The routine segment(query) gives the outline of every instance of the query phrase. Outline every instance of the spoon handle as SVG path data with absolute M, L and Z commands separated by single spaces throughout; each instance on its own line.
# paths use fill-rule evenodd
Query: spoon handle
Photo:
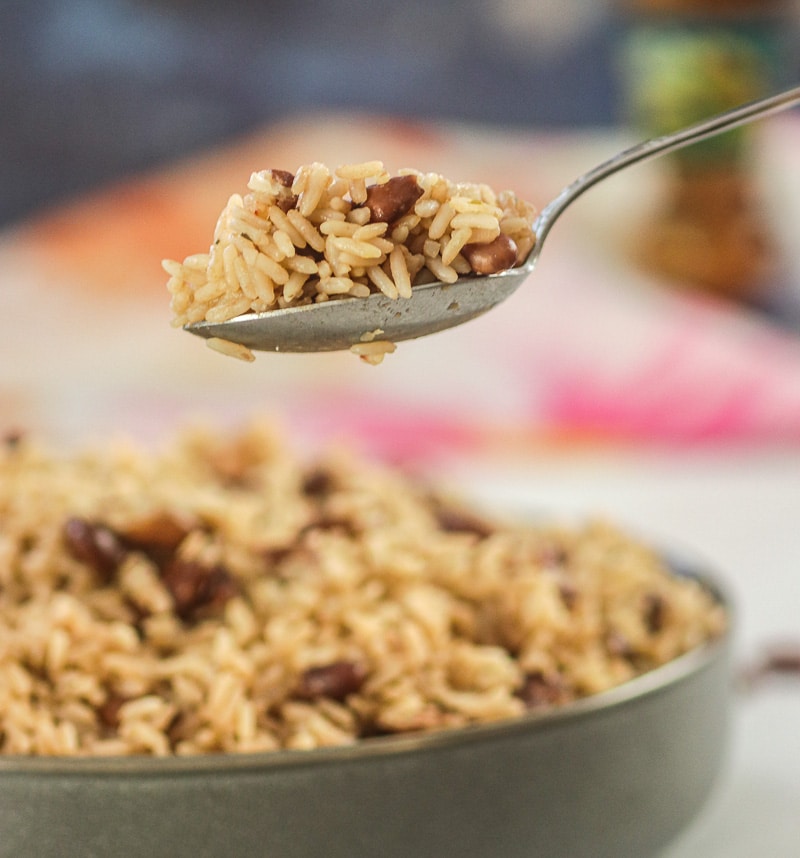
M 622 151 L 579 177 L 566 187 L 541 211 L 534 224 L 534 230 L 537 236 L 536 248 L 540 248 L 545 237 L 556 220 L 570 204 L 595 184 L 626 167 L 670 152 L 754 120 L 785 109 L 800 102 L 800 86 L 748 103 L 709 118 L 672 133 L 647 140 Z

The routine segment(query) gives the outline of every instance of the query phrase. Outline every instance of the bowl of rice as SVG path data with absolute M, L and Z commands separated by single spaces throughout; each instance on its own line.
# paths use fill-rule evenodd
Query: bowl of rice
M 654 854 L 688 824 L 708 797 L 724 756 L 729 696 L 730 605 L 723 591 L 701 570 L 684 567 L 605 521 L 576 525 L 500 522 L 392 468 L 337 450 L 308 459 L 296 455 L 272 427 L 257 424 L 235 433 L 188 427 L 158 452 L 125 442 L 60 455 L 24 437 L 8 438 L 0 450 L 0 855 L 339 856 L 609 856 Z

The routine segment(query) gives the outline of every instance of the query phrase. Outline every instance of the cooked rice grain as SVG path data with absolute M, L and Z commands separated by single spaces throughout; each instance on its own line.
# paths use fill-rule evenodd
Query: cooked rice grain
M 255 356 L 249 348 L 241 344 L 235 343 L 219 337 L 207 338 L 206 343 L 209 348 L 222 354 L 247 362 L 251 362 L 255 360 Z
M 396 349 L 396 345 L 390 341 L 382 340 L 371 340 L 367 339 L 351 346 L 350 351 L 358 356 L 365 362 L 373 365 L 377 365 L 381 363 L 386 355 L 393 353 Z

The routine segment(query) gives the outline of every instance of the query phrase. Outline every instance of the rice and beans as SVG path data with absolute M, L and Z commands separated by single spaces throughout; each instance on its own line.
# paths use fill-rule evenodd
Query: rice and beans
M 10 755 L 179 755 L 307 749 L 353 743 L 380 735 L 439 730 L 506 719 L 603 691 L 672 660 L 719 634 L 726 623 L 720 607 L 696 582 L 674 577 L 654 551 L 602 521 L 574 527 L 497 523 L 395 470 L 336 451 L 307 462 L 293 453 L 270 426 L 255 424 L 234 435 L 190 428 L 159 452 L 124 443 L 61 456 L 19 436 L 0 446 L 0 753 Z

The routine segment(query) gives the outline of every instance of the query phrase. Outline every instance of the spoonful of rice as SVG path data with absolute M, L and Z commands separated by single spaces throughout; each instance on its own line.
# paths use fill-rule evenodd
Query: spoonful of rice
M 479 316 L 510 296 L 533 271 L 550 230 L 562 213 L 589 188 L 624 168 L 659 156 L 800 103 L 800 86 L 735 108 L 670 134 L 643 142 L 623 151 L 577 178 L 535 216 L 534 208 L 509 191 L 497 193 L 484 184 L 453 183 L 438 174 L 404 170 L 392 177 L 378 160 L 330 169 L 319 162 L 301 167 L 294 173 L 272 169 L 252 174 L 246 195 L 234 194 L 218 219 L 210 252 L 162 263 L 168 274 L 174 325 L 206 339 L 211 347 L 236 357 L 253 360 L 253 351 L 312 352 L 349 349 L 376 364 L 401 341 L 439 332 Z

